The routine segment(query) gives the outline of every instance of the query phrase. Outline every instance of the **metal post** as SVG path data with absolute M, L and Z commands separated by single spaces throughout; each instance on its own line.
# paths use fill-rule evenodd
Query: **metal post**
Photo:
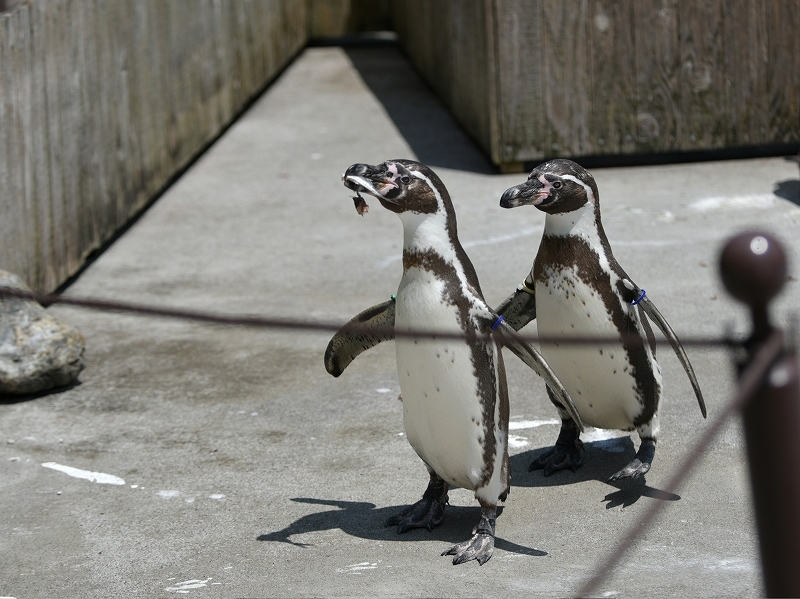
M 795 352 L 785 350 L 772 366 L 759 390 L 743 408 L 744 427 L 766 594 L 770 597 L 800 597 L 800 370 Z M 750 305 L 753 321 L 753 333 L 746 343 L 747 357 L 739 364 L 740 372 L 751 363 L 769 337 L 782 334 L 773 328 L 769 320 L 768 303 L 781 290 L 786 278 L 786 255 L 779 242 L 768 234 L 751 232 L 737 235 L 725 246 L 720 259 L 723 282 L 733 296 Z

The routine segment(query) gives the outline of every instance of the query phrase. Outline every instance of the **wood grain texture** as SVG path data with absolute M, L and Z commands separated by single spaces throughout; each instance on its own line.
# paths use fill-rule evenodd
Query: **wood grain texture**
M 474 0 L 452 4 L 430 0 L 393 0 L 393 17 L 404 49 L 418 69 L 458 119 L 498 165 L 545 159 L 549 157 L 674 152 L 798 143 L 800 131 L 800 0 Z M 483 6 L 485 29 L 471 21 L 479 6 Z M 485 48 L 482 67 L 479 54 Z M 480 109 L 490 114 L 481 118 Z
M 541 41 L 544 27 L 542 3 L 523 0 L 498 0 L 494 4 L 497 31 L 495 37 L 497 60 L 495 71 L 499 133 L 494 159 L 496 163 L 513 162 L 538 159 L 549 153 L 549 138 L 545 133 L 544 79 L 544 53 Z
M 544 50 L 544 76 L 542 82 L 544 96 L 546 141 L 544 145 L 547 155 L 562 156 L 593 153 L 593 144 L 589 134 L 591 109 L 590 88 L 591 77 L 588 50 L 588 0 L 565 2 L 558 0 L 543 0 L 543 25 L 541 38 Z
M 682 0 L 678 7 L 679 23 L 680 65 L 681 71 L 680 86 L 681 90 L 679 112 L 681 116 L 679 138 L 679 150 L 699 150 L 725 147 L 726 125 L 719 115 L 727 114 L 727 98 L 725 78 L 724 30 L 722 0 L 709 0 L 702 2 Z
M 0 267 L 20 274 L 32 287 L 51 292 L 78 270 L 90 253 L 99 247 L 156 195 L 172 177 L 209 143 L 249 100 L 265 86 L 307 40 L 307 3 L 290 0 L 173 0 L 164 3 L 157 0 L 49 0 L 45 2 L 25 2 L 0 15 Z
M 636 134 L 636 151 L 647 153 L 667 151 L 679 145 L 680 125 L 681 114 L 679 109 L 681 92 L 677 0 L 640 0 L 633 3 L 637 93 Z

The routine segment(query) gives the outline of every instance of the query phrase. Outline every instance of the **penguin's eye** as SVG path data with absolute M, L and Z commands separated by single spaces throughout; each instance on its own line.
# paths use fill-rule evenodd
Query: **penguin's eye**
M 410 177 L 406 175 L 401 177 L 401 181 L 403 184 L 407 184 L 410 183 Z
M 552 185 L 552 186 L 554 189 L 558 189 L 562 188 L 563 184 L 561 181 L 555 181 Z

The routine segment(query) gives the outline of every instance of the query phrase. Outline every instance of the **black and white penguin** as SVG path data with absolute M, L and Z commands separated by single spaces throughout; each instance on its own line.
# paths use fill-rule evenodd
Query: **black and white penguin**
M 654 455 L 659 426 L 659 405 L 662 389 L 661 369 L 656 361 L 655 340 L 646 315 L 654 321 L 671 343 L 690 379 L 704 418 L 707 410 L 694 371 L 675 333 L 642 289 L 631 280 L 614 257 L 601 222 L 598 188 L 592 175 L 574 161 L 556 159 L 536 167 L 525 182 L 504 192 L 500 204 L 505 209 L 529 204 L 546 213 L 543 237 L 531 272 L 522 284 L 497 310 L 516 331 L 536 317 L 540 336 L 595 336 L 619 338 L 621 342 L 599 346 L 541 343 L 541 352 L 572 397 L 585 424 L 604 429 L 636 430 L 641 440 L 640 448 L 632 462 L 608 479 L 636 478 L 649 471 Z M 562 427 L 556 445 L 533 461 L 529 469 L 544 469 L 545 475 L 564 468 L 575 469 L 582 464 L 580 432 L 572 418 L 555 402 L 562 419 Z
M 568 412 L 580 418 L 566 393 L 538 353 L 524 343 L 484 302 L 477 275 L 457 236 L 455 213 L 447 190 L 436 174 L 424 165 L 408 160 L 391 160 L 376 166 L 354 163 L 342 177 L 347 188 L 376 197 L 383 207 L 399 215 L 404 229 L 403 274 L 395 297 L 358 315 L 330 340 L 325 357 L 326 370 L 337 377 L 358 354 L 382 341 L 396 337 L 396 357 L 403 404 L 403 416 L 407 439 L 429 470 L 430 482 L 421 500 L 388 520 L 386 525 L 398 527 L 398 533 L 417 527 L 431 528 L 441 522 L 451 485 L 473 490 L 481 508 L 481 516 L 471 538 L 445 551 L 442 555 L 454 555 L 454 565 L 474 559 L 483 564 L 491 557 L 494 546 L 496 508 L 509 492 L 508 453 L 507 449 L 509 408 L 505 372 L 496 332 L 501 332 L 503 343 L 545 377 Z M 401 334 L 417 331 L 453 332 L 459 336 L 412 338 Z M 356 197 L 357 209 L 364 200 Z

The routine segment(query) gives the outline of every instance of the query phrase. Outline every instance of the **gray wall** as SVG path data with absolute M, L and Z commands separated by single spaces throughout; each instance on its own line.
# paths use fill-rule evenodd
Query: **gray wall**
M 427 0 L 392 0 L 394 23 L 407 54 L 457 118 L 498 165 L 550 157 L 675 152 L 800 142 L 800 0 L 466 0 L 458 3 Z
M 52 291 L 78 270 L 92 250 L 97 249 L 133 216 L 235 116 L 307 42 L 308 3 L 294 0 L 49 0 L 21 2 L 0 15 L 0 268 L 20 274 L 33 288 Z

